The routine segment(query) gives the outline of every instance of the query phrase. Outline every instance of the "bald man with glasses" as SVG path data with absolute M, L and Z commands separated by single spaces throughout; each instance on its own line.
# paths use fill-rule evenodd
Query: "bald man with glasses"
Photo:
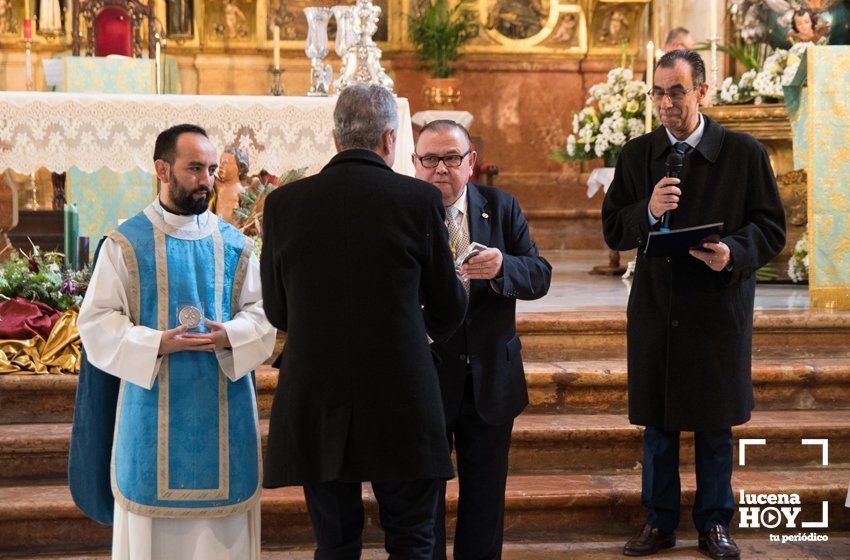
M 494 188 L 474 185 L 470 181 L 476 158 L 467 130 L 453 121 L 433 121 L 424 127 L 419 135 L 413 160 L 417 178 L 430 182 L 440 190 L 445 208 L 450 247 L 456 258 L 464 253 L 472 242 L 487 247 L 460 267 L 463 285 L 470 297 L 464 322 L 450 339 L 432 344 L 437 361 L 449 443 L 456 451 L 460 495 L 454 544 L 454 557 L 480 560 L 500 558 L 503 536 L 504 498 L 511 433 L 514 419 L 529 403 L 515 322 L 516 299 L 531 300 L 543 297 L 550 287 L 551 265 L 539 255 L 517 201 L 512 195 Z M 445 508 L 445 487 L 443 483 L 435 529 L 436 542 L 434 559 L 446 559 Z

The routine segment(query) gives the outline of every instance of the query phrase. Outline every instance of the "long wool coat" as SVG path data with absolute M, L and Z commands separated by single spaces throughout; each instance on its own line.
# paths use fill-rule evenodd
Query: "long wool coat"
M 671 430 L 707 430 L 727 428 L 748 421 L 754 404 L 751 376 L 751 348 L 755 282 L 755 271 L 776 256 L 785 245 L 785 216 L 768 156 L 763 146 L 748 135 L 727 130 L 705 116 L 705 132 L 698 146 L 686 156 L 680 186 L 683 194 L 670 222 L 672 230 L 723 221 L 722 240 L 731 249 L 731 270 L 716 272 L 694 257 L 648 258 L 643 253 L 650 229 L 647 208 L 654 185 L 665 175 L 665 160 L 672 146 L 663 127 L 629 142 L 618 157 L 615 176 L 604 201 L 602 213 L 604 234 L 608 246 L 618 250 L 638 249 L 636 269 L 627 309 L 629 416 L 631 423 Z
M 456 275 L 444 223 L 445 213 L 439 191 L 428 183 L 393 172 L 374 151 L 352 149 L 338 153 L 320 173 L 273 191 L 265 203 L 261 271 L 264 309 L 270 322 L 288 335 L 280 362 L 280 376 L 271 412 L 264 483 L 266 487 L 335 481 L 402 481 L 453 477 L 437 372 L 427 339 L 447 340 L 464 318 L 467 298 Z

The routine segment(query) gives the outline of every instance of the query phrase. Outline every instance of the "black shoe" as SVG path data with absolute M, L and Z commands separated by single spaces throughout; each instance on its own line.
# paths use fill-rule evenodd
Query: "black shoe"
M 661 550 L 674 547 L 676 543 L 675 532 L 665 533 L 647 522 L 644 526 L 639 534 L 629 540 L 624 547 L 623 554 L 627 556 L 642 556 L 651 555 Z
M 699 539 L 699 550 L 712 559 L 727 559 L 740 557 L 740 551 L 736 543 L 729 535 L 727 527 L 720 523 L 714 523 L 706 533 L 700 534 Z

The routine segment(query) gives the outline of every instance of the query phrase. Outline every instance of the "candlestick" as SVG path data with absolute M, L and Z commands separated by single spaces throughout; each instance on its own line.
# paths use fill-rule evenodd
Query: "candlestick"
M 273 29 L 273 41 L 274 45 L 273 50 L 273 65 L 275 69 L 280 69 L 280 25 L 275 25 Z
M 272 79 L 270 88 L 269 93 L 274 96 L 280 96 L 285 95 L 285 91 L 281 79 L 282 70 L 278 67 L 270 66 L 270 71 L 272 75 Z
M 652 89 L 654 78 L 655 51 L 654 42 L 649 41 L 646 48 L 647 50 L 646 70 L 647 78 L 647 85 Z M 645 116 L 645 132 L 648 133 L 652 131 L 653 115 L 653 103 L 651 94 L 648 91 L 645 102 L 646 103 Z

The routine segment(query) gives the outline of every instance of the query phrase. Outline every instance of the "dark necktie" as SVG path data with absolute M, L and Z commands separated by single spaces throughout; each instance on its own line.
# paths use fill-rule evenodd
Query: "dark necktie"
M 684 157 L 694 149 L 693 147 L 686 142 L 682 141 L 683 142 L 678 142 L 673 145 L 673 150 L 679 154 Z

